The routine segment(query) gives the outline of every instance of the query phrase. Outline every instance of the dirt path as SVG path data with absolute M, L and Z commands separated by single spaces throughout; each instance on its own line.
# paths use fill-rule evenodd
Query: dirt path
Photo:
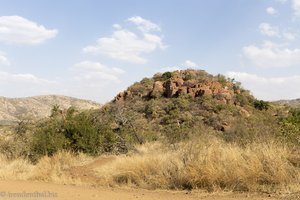
M 190 192 L 188 193 L 184 191 L 155 191 L 128 189 L 99 188 L 75 186 L 61 185 L 46 183 L 35 182 L 27 181 L 0 181 L 0 199 L 35 199 L 76 200 L 131 200 L 135 199 L 144 200 L 157 200 L 155 199 L 164 200 L 211 200 L 273 200 L 281 198 L 269 197 L 268 195 L 262 196 L 246 194 L 234 194 L 230 193 L 224 194 L 212 194 L 196 192 Z M 36 195 L 35 197 L 29 198 L 29 195 Z M 40 197 L 36 196 L 40 194 Z M 47 195 L 43 197 L 42 195 Z
M 116 159 L 116 158 L 117 157 L 113 156 L 102 157 L 104 156 L 100 157 L 94 161 L 86 165 L 80 166 L 71 167 L 70 172 L 71 177 L 76 177 L 81 179 L 81 181 L 90 185 L 96 185 L 98 182 L 99 181 L 96 175 L 95 174 L 94 169 L 98 167 L 102 166 Z

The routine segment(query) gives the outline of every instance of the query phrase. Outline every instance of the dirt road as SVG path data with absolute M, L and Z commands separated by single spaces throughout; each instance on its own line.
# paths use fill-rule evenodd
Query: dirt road
M 135 199 L 142 200 L 192 200 L 200 199 L 207 200 L 264 200 L 287 199 L 292 199 L 290 198 L 274 197 L 266 195 L 242 194 L 235 194 L 231 193 L 227 194 L 211 194 L 198 192 L 172 191 L 156 191 L 128 189 L 104 188 L 98 188 L 78 186 L 60 185 L 50 183 L 46 183 L 26 181 L 0 181 L 0 199 L 35 199 L 76 200 L 131 200 Z

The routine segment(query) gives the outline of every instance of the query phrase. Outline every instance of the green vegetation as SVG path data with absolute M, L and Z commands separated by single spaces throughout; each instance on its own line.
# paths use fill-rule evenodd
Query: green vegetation
M 282 140 L 296 147 L 300 147 L 300 109 L 298 108 L 291 108 L 287 116 L 280 119 L 281 131 L 279 135 Z
M 98 155 L 105 152 L 111 152 L 116 151 L 116 148 L 121 148 L 120 145 L 124 145 L 122 151 L 127 151 L 125 143 L 122 137 L 114 132 L 112 128 L 107 125 L 109 125 L 108 120 L 100 119 L 98 117 L 99 112 L 78 112 L 72 107 L 65 111 L 56 106 L 54 106 L 50 117 L 36 126 L 33 132 L 32 139 L 30 145 L 32 157 L 32 160 L 36 160 L 40 157 L 45 155 L 52 156 L 60 150 L 66 150 L 74 152 L 80 152 L 92 155 Z
M 268 110 L 270 106 L 268 102 L 261 100 L 255 100 L 254 103 L 254 107 L 259 110 Z

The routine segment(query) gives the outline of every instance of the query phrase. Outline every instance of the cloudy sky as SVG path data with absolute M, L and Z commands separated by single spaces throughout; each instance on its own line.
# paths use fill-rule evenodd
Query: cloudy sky
M 103 103 L 110 100 L 119 92 L 125 89 L 134 82 L 138 81 L 145 77 L 150 77 L 157 72 L 188 68 L 203 69 L 213 74 L 224 74 L 239 81 L 259 99 L 270 100 L 300 98 L 300 0 L 164 0 L 75 0 L 0 0 L 0 96 L 13 97 L 19 97 L 50 94 L 60 94 L 98 101 Z

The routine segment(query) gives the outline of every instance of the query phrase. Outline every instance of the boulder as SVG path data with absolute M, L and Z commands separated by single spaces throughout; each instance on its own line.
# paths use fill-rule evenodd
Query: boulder
M 153 88 L 151 92 L 150 93 L 150 97 L 155 98 L 161 97 L 164 92 L 164 87 L 162 82 L 161 81 L 157 81 L 153 84 Z

